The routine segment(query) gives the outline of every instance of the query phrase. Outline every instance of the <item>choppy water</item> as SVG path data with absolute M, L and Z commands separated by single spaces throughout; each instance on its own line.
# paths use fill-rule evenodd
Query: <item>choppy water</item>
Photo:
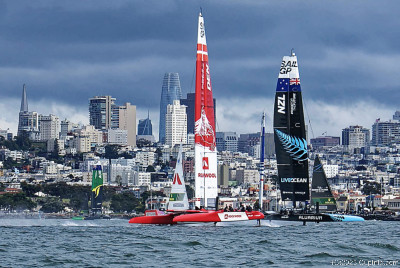
M 246 226 L 190 226 L 186 225 L 170 226 L 145 226 L 129 224 L 127 220 L 107 220 L 85 221 L 61 220 L 8 220 L 0 219 L 0 267 L 206 267 L 301 267 L 306 266 L 329 267 L 341 260 L 347 262 L 345 266 L 367 265 L 369 261 L 398 261 L 397 268 L 400 264 L 400 224 L 396 222 L 384 222 L 370 221 L 358 223 L 343 223 L 339 222 L 291 226 L 270 225 L 265 221 L 262 227 Z

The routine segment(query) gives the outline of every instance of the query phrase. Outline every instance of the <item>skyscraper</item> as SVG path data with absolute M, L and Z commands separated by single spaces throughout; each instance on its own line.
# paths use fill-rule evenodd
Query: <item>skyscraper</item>
M 372 139 L 371 144 L 377 146 L 385 146 L 389 145 L 393 143 L 400 142 L 400 122 L 397 120 L 382 121 L 378 118 L 374 124 L 373 123 L 372 130 Z
M 167 104 L 173 104 L 173 100 L 180 100 L 182 96 L 181 88 L 180 84 L 179 75 L 178 73 L 166 73 L 163 80 L 161 97 L 160 104 L 160 111 L 159 134 L 159 140 L 161 143 L 165 143 L 166 130 L 165 128 L 166 124 L 166 120 Z
M 237 152 L 238 150 L 238 135 L 235 133 L 237 132 L 216 132 L 216 142 L 217 150 L 221 152 L 222 151 L 226 151 Z
M 43 115 L 39 115 L 39 126 L 40 140 L 43 141 L 47 141 L 50 139 L 59 139 L 60 129 L 60 125 L 59 118 L 56 116 L 51 114 L 47 116 Z
M 369 145 L 370 139 L 370 130 L 357 125 L 355 126 L 350 126 L 342 130 L 342 145 L 346 145 L 352 148 L 360 148 Z
M 176 144 L 182 143 L 186 145 L 187 139 L 187 123 L 186 106 L 180 104 L 180 100 L 174 100 L 173 104 L 167 106 L 166 123 L 165 127 L 166 129 L 166 144 L 172 147 Z
M 149 118 L 149 113 L 148 116 L 146 119 L 139 120 L 138 129 L 138 135 L 152 135 L 152 124 L 150 119 Z
M 17 135 L 20 136 L 24 132 L 26 132 L 30 138 L 34 139 L 35 138 L 31 137 L 31 132 L 38 132 L 38 125 L 39 121 L 38 114 L 37 112 L 29 112 L 28 109 L 28 104 L 26 92 L 26 87 L 24 83 L 23 88 L 22 97 L 21 101 L 21 105 L 19 115 L 18 131 Z
M 90 125 L 93 125 L 96 129 L 105 130 L 111 128 L 111 122 L 112 106 L 113 106 L 116 99 L 111 97 L 112 96 L 96 96 L 90 99 L 89 100 L 89 113 Z
M 111 123 L 111 127 L 109 128 L 116 129 L 127 130 L 127 144 L 131 146 L 136 146 L 136 106 L 129 103 L 125 103 L 125 105 L 120 106 L 114 105 L 112 106 Z

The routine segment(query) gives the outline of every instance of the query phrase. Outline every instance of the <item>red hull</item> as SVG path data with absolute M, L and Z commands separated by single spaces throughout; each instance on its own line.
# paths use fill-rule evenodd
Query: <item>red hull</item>
M 135 217 L 130 219 L 129 223 L 140 224 L 177 224 L 173 222 L 174 214 L 168 214 L 166 215 L 151 216 L 147 216 Z
M 180 222 L 225 222 L 242 221 L 262 219 L 264 218 L 264 214 L 260 212 L 256 211 L 250 212 L 229 212 L 217 211 L 213 211 L 208 213 L 190 214 L 185 214 L 177 216 L 173 218 L 173 222 L 177 223 Z
M 135 217 L 130 220 L 129 223 L 138 224 L 170 224 L 185 223 L 194 222 L 198 223 L 215 222 L 233 222 L 238 221 L 259 220 L 264 218 L 264 214 L 258 211 L 247 212 L 226 212 L 222 211 L 190 210 L 184 212 L 174 213 L 165 214 L 159 215 L 160 211 L 156 211 L 146 211 L 147 216 Z

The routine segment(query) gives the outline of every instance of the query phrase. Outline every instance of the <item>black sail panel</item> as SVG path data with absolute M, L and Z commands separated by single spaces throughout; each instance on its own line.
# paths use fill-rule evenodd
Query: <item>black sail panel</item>
M 274 133 L 277 163 L 278 165 L 278 176 L 281 192 L 282 200 L 287 201 L 305 201 L 309 200 L 308 154 L 302 101 L 300 81 L 298 69 L 297 57 L 293 55 L 283 57 L 277 84 L 275 99 L 274 116 Z
M 318 156 L 316 156 L 314 163 L 312 182 L 311 197 L 312 205 L 316 205 L 317 201 L 319 203 L 319 207 L 320 211 L 336 211 L 337 209 L 336 202 L 333 195 L 328 183 L 327 178 L 325 173 L 321 162 Z

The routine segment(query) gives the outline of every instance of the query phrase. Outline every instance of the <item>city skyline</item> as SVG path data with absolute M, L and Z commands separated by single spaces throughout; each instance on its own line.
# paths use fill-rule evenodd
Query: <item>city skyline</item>
M 0 103 L 0 129 L 10 128 L 15 135 L 17 129 L 22 85 L 26 83 L 30 110 L 43 114 L 56 114 L 61 120 L 66 118 L 75 123 L 89 123 L 87 105 L 88 99 L 97 95 L 111 95 L 122 102 L 129 102 L 137 106 L 137 119 L 145 119 L 149 109 L 154 127 L 153 131 L 157 133 L 160 95 L 164 72 L 178 72 L 181 78 L 182 96 L 194 91 L 192 80 L 195 63 L 196 37 L 196 19 L 201 5 L 206 19 L 207 34 L 214 95 L 218 102 L 217 115 L 217 131 L 234 131 L 238 133 L 250 133 L 258 131 L 262 111 L 267 112 L 267 131 L 270 132 L 273 99 L 281 58 L 294 48 L 298 57 L 304 97 L 306 122 L 311 120 L 313 133 L 310 138 L 319 136 L 326 131 L 327 135 L 340 136 L 342 128 L 358 124 L 370 129 L 376 119 L 389 120 L 398 108 L 396 101 L 398 82 L 387 78 L 397 75 L 395 66 L 398 57 L 397 38 L 392 29 L 397 29 L 398 21 L 393 2 L 356 1 L 351 3 L 321 3 L 314 1 L 309 6 L 297 1 L 262 3 L 255 1 L 221 1 L 217 3 L 200 1 L 145 1 L 147 3 L 119 1 L 111 3 L 101 1 L 69 4 L 43 2 L 36 4 L 28 2 L 15 3 L 6 1 L 2 3 L 3 18 L 0 46 L 3 52 L 0 56 L 0 89 L 2 97 Z M 281 16 L 279 10 L 292 9 L 290 16 Z

